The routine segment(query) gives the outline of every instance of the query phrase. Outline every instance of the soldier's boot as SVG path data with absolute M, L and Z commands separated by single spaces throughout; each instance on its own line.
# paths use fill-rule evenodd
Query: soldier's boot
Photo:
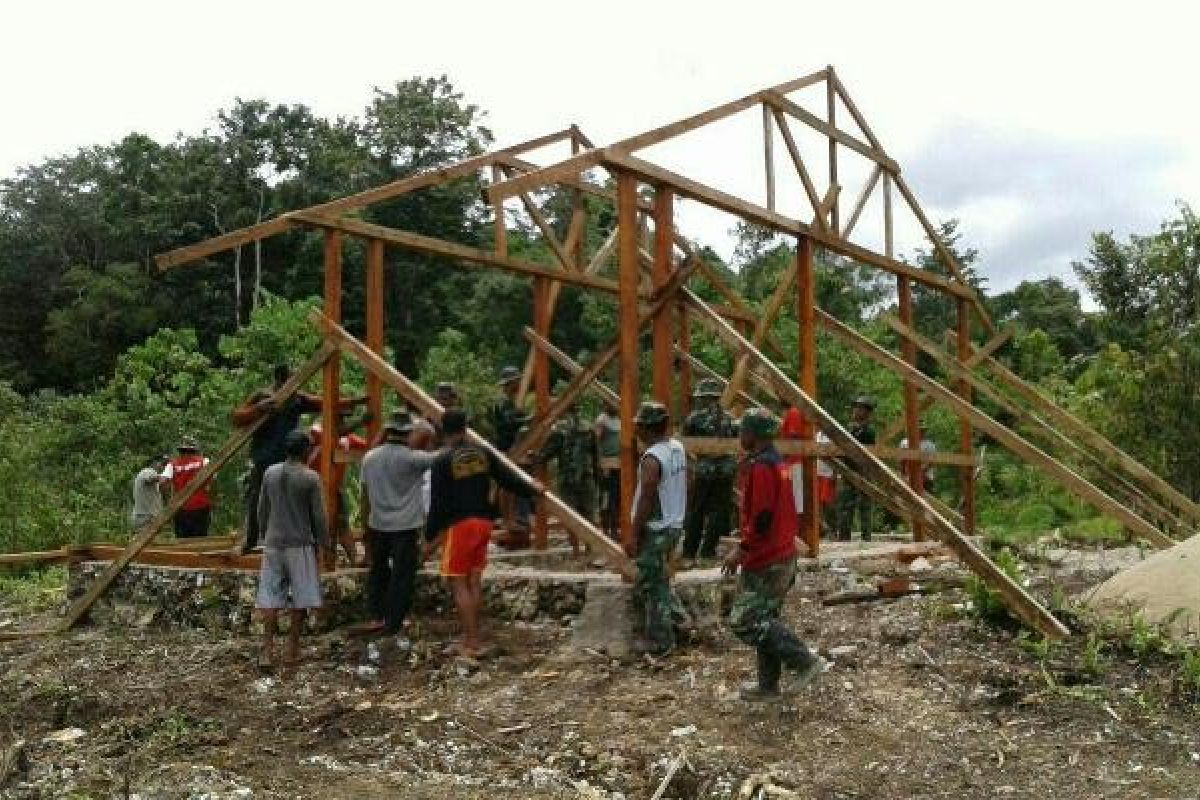
M 764 644 L 757 648 L 757 681 L 743 684 L 739 691 L 739 699 L 748 702 L 768 702 L 780 697 L 779 683 L 782 672 L 782 660 Z
M 826 663 L 822 658 L 812 652 L 803 641 L 779 621 L 775 619 L 768 629 L 766 642 L 769 648 L 782 662 L 783 666 L 797 675 L 791 686 L 792 691 L 798 691 L 806 686 L 826 669 Z

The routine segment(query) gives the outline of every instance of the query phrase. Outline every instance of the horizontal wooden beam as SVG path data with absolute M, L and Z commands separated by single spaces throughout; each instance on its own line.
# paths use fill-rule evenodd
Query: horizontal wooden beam
M 948 452 L 936 452 L 880 446 L 866 448 L 880 460 L 895 461 L 917 461 L 930 464 L 956 466 L 978 466 L 981 461 L 973 455 Z M 682 441 L 689 455 L 701 456 L 735 454 L 741 451 L 739 440 L 735 438 L 683 437 Z M 777 439 L 775 443 L 776 448 L 782 455 L 797 455 L 824 458 L 836 458 L 846 455 L 843 449 L 833 444 Z
M 1146 539 L 1156 547 L 1171 547 L 1175 542 L 1145 520 L 1092 484 L 1070 468 L 1031 443 L 1015 432 L 981 411 L 946 387 L 854 331 L 823 311 L 817 310 L 817 317 L 823 327 L 851 348 L 902 378 L 916 384 L 931 398 L 991 437 L 1022 459 L 1041 470 L 1102 512 L 1118 520 L 1134 533 Z
M 570 128 L 510 146 L 497 151 L 481 154 L 447 166 L 410 176 L 370 189 L 303 209 L 321 214 L 338 214 L 394 198 L 401 195 L 473 173 L 496 163 L 499 157 L 518 154 L 571 138 Z M 277 235 L 295 227 L 296 223 L 284 215 L 271 220 L 242 228 L 195 244 L 179 248 L 155 256 L 155 263 L 159 272 L 203 259 L 240 246 Z
M 616 294 L 618 287 L 615 281 L 579 272 L 570 272 L 553 267 L 498 255 L 494 252 L 350 218 L 326 216 L 309 212 L 294 212 L 288 216 L 293 220 L 307 225 L 329 229 L 369 239 L 376 239 L 393 246 L 402 247 L 475 265 L 494 267 L 516 274 L 532 277 L 548 278 L 562 283 Z
M 856 464 L 866 477 L 913 509 L 939 538 L 971 569 L 1000 594 L 1013 613 L 1031 627 L 1049 637 L 1060 638 L 1069 635 L 1069 630 L 994 563 L 923 497 L 859 443 L 837 420 L 793 382 L 786 374 L 754 348 L 750 342 L 712 311 L 699 297 L 684 288 L 685 298 L 695 311 L 697 318 L 702 319 L 735 351 L 752 353 L 780 394 L 796 407 Z
M 649 182 L 668 186 L 680 195 L 786 235 L 806 235 L 827 249 L 867 265 L 910 278 L 914 281 L 956 297 L 971 298 L 975 294 L 971 288 L 945 277 L 878 254 L 795 219 L 787 217 L 638 158 L 606 149 L 604 153 L 604 162 L 614 168 L 630 172 Z

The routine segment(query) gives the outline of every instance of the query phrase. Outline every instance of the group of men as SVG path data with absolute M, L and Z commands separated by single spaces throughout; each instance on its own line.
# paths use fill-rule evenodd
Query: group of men
M 130 522 L 134 532 L 142 529 L 164 510 L 164 489 L 172 494 L 182 492 L 209 462 L 195 438 L 187 436 L 180 441 L 175 456 L 165 455 L 157 456 L 137 473 L 133 482 L 133 505 Z M 207 537 L 211 521 L 212 505 L 208 481 L 185 501 L 173 518 L 175 536 L 179 538 Z
M 260 664 L 265 668 L 275 665 L 279 613 L 287 611 L 291 621 L 284 660 L 292 663 L 299 658 L 299 637 L 307 611 L 321 605 L 318 553 L 340 537 L 353 564 L 359 562 L 344 512 L 335 518 L 338 530 L 329 532 L 315 449 L 328 446 L 363 452 L 361 483 L 372 629 L 400 638 L 412 603 L 418 570 L 433 552 L 441 551 L 440 572 L 450 585 L 463 635 L 452 650 L 470 658 L 487 652 L 480 629 L 481 580 L 498 506 L 509 530 L 521 531 L 532 501 L 545 487 L 517 474 L 467 436 L 468 417 L 452 384 L 439 384 L 434 395 L 445 411 L 437 421 L 403 411 L 388 418 L 374 443 L 355 435 L 348 414 L 366 398 L 340 400 L 336 435 L 298 427 L 303 414 L 322 411 L 321 398 L 300 391 L 278 405 L 274 397 L 291 373 L 278 367 L 272 389 L 259 391 L 231 414 L 236 425 L 261 421 L 252 438 L 242 553 L 261 546 L 263 553 L 257 604 L 265 622 Z M 737 423 L 720 405 L 720 384 L 703 380 L 695 393 L 695 409 L 680 428 L 685 437 L 738 438 L 743 454 L 703 454 L 690 467 L 683 443 L 673 437 L 669 410 L 659 403 L 642 403 L 634 422 L 641 449 L 627 552 L 637 567 L 634 592 L 640 623 L 639 652 L 662 655 L 675 648 L 675 607 L 670 584 L 671 562 L 678 548 L 685 559 L 714 559 L 721 536 L 736 531 L 737 544 L 721 561 L 724 573 L 739 576 L 739 592 L 728 623 L 737 637 L 757 651 L 758 680 L 743 690 L 748 700 L 777 697 L 783 668 L 796 672 L 801 685 L 820 672 L 822 662 L 784 625 L 779 614 L 794 578 L 801 499 L 796 459 L 782 457 L 774 445 L 777 436 L 799 437 L 802 417 L 790 408 L 782 421 L 764 409 L 750 409 Z M 530 466 L 555 462 L 559 496 L 589 520 L 599 507 L 602 526 L 616 539 L 619 527 L 619 417 L 609 403 L 592 423 L 573 404 L 538 450 L 523 455 Z M 191 439 L 181 442 L 177 458 L 152 465 L 135 479 L 135 526 L 157 513 L 148 496 L 168 482 L 179 491 L 207 462 Z M 518 370 L 506 367 L 499 380 L 502 396 L 490 413 L 496 450 L 512 453 L 531 420 L 517 405 Z M 865 539 L 870 537 L 871 507 L 852 489 L 837 496 L 837 532 L 846 538 L 856 513 Z M 212 501 L 202 489 L 185 506 L 181 536 L 205 532 Z M 853 405 L 850 432 L 863 444 L 874 444 L 870 399 L 859 397 Z M 818 468 L 819 499 L 833 499 L 833 469 L 823 459 Z M 347 459 L 337 459 L 339 488 Z M 339 491 L 339 508 L 347 508 L 345 494 Z

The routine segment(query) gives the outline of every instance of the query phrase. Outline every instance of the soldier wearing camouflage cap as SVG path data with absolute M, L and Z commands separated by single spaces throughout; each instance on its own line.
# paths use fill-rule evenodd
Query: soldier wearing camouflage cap
M 732 530 L 732 496 L 736 462 L 732 455 L 701 456 L 696 461 L 692 491 L 693 500 L 686 523 L 682 554 L 685 559 L 711 559 L 715 557 L 719 538 Z M 688 417 L 683 426 L 683 435 L 690 437 L 719 438 L 735 438 L 736 434 L 734 419 L 720 407 L 721 387 L 717 381 L 709 379 L 699 382 L 693 396 L 697 409 Z
M 633 538 L 626 545 L 627 554 L 634 559 L 637 570 L 634 586 L 635 603 L 642 620 L 642 637 L 635 645 L 635 650 L 661 655 L 670 651 L 675 643 L 672 601 L 668 563 L 682 532 L 687 502 L 687 458 L 682 443 L 670 436 L 670 415 L 664 404 L 646 401 L 640 407 L 635 419 L 637 436 L 645 449 L 639 465 L 632 515 Z
M 870 541 L 872 534 L 873 508 L 871 498 L 865 493 L 860 491 L 844 479 L 837 498 L 835 509 L 835 526 L 839 539 L 847 541 L 851 539 L 856 515 L 857 515 L 863 541 Z M 876 445 L 876 433 L 872 423 L 872 417 L 875 407 L 875 402 L 870 396 L 860 395 L 851 403 L 851 418 L 847 431 L 860 443 L 868 447 Z M 847 469 L 856 469 L 853 465 L 847 462 Z
M 738 583 L 739 592 L 732 605 L 728 623 L 735 635 L 743 642 L 755 648 L 757 656 L 758 681 L 742 688 L 741 697 L 747 700 L 770 700 L 779 696 L 779 683 L 784 665 L 798 673 L 799 685 L 807 683 L 821 671 L 821 661 L 779 618 L 787 593 L 795 581 L 798 525 L 789 467 L 773 445 L 780 421 L 764 409 L 751 409 L 741 418 L 739 439 L 746 456 L 739 478 L 741 497 L 739 520 L 739 544 L 725 559 L 722 570 L 727 576 L 740 573 Z

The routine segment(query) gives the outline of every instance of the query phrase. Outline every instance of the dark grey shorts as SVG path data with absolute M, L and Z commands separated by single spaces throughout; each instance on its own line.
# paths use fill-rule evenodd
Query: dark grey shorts
M 322 605 L 320 581 L 315 548 L 308 546 L 283 548 L 268 548 L 263 551 L 256 605 L 260 609 L 301 609 L 318 608 Z

